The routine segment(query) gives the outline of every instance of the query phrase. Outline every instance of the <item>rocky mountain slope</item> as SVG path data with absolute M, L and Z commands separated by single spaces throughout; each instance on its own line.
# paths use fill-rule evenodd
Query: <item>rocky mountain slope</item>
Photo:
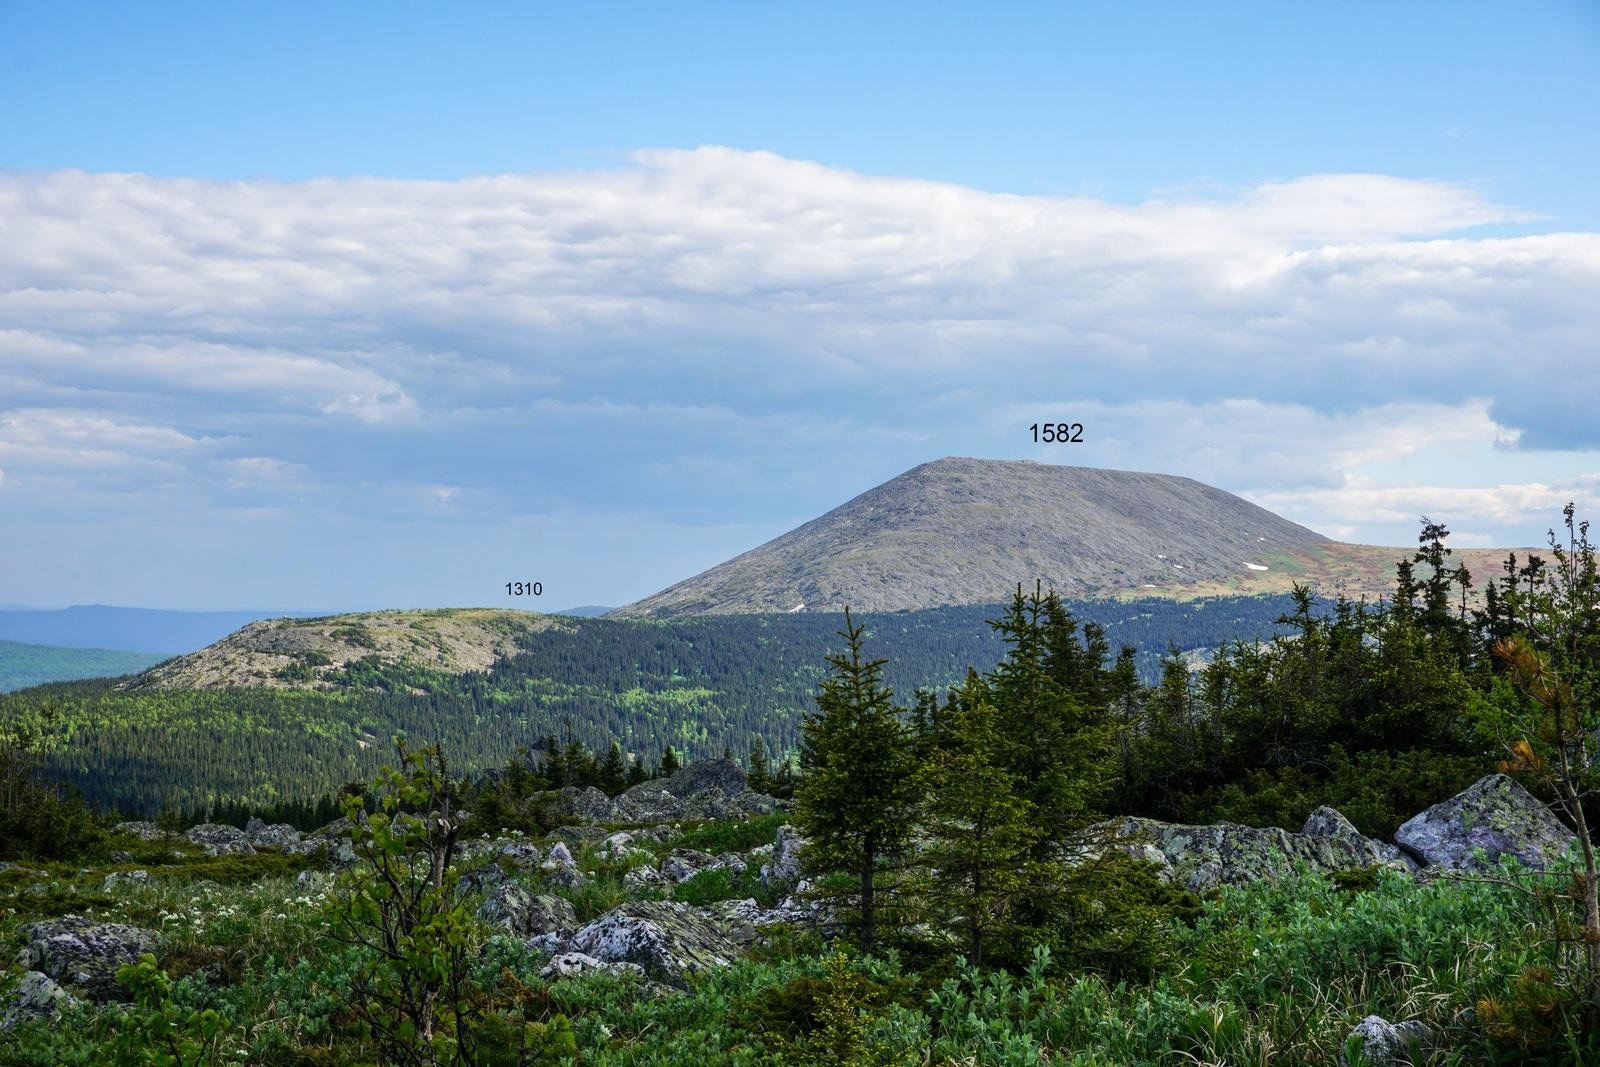
M 862 611 L 894 611 L 1005 600 L 1017 583 L 1044 582 L 1069 598 L 1113 596 L 1200 596 L 1284 592 L 1296 581 L 1308 582 L 1326 594 L 1381 595 L 1391 588 L 1394 562 L 1405 550 L 1341 544 L 1224 491 L 1178 476 L 1019 462 L 949 457 L 917 467 L 766 544 L 613 613 L 622 617 L 663 617 L 715 613 L 836 611 L 846 605 Z
M 220 641 L 197 652 L 168 661 L 127 682 L 125 689 L 331 688 L 340 672 L 358 662 L 426 668 L 448 674 L 487 670 L 497 659 L 513 654 L 524 636 L 565 625 L 555 617 L 518 611 L 482 609 L 359 612 L 318 618 L 281 618 L 253 622 Z

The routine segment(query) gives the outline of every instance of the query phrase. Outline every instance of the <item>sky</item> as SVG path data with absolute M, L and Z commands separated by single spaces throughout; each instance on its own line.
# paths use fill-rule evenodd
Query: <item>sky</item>
M 1423 514 L 1448 523 L 1459 546 L 1539 544 L 1567 501 L 1600 515 L 1600 136 L 1600 5 L 1589 3 L 1110 4 L 93 4 L 0 2 L 0 603 L 286 609 L 506 604 L 506 581 L 541 582 L 534 608 L 626 603 L 750 548 L 921 462 L 954 454 L 1157 471 L 1200 478 L 1344 540 L 1408 545 Z M 1082 444 L 1034 444 L 1030 424 L 1082 422 Z

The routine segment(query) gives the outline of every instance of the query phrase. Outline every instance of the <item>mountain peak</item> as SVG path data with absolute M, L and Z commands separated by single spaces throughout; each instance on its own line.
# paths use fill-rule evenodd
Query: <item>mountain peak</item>
M 1069 597 L 1277 591 L 1311 570 L 1333 541 L 1224 491 L 1184 477 L 1141 472 L 952 456 L 921 464 L 756 549 L 614 613 L 623 616 L 667 616 L 708 613 L 837 610 L 847 605 L 863 610 L 888 611 L 1004 600 L 1019 582 L 1030 586 L 1037 580 Z

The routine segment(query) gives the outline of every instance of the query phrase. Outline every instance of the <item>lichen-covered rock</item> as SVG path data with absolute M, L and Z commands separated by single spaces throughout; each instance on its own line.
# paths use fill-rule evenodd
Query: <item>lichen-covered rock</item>
M 1351 1063 L 1348 1050 L 1353 1048 L 1359 1051 L 1359 1063 L 1364 1067 L 1388 1067 L 1422 1061 L 1421 1053 L 1432 1038 L 1431 1029 L 1418 1019 L 1393 1025 L 1378 1015 L 1369 1015 L 1350 1031 L 1340 1052 L 1340 1063 L 1346 1067 Z
M 624 887 L 631 893 L 638 894 L 646 890 L 662 890 L 675 883 L 652 866 L 640 866 L 628 870 L 623 877 Z
M 479 909 L 479 914 L 487 923 L 522 938 L 529 938 L 550 933 L 563 934 L 574 930 L 578 925 L 572 905 L 564 898 L 547 894 L 535 894 L 517 884 L 507 883 L 496 887 L 487 897 Z
M 192 827 L 183 834 L 184 839 L 201 847 L 209 857 L 250 854 L 255 851 L 247 834 L 237 827 L 207 823 Z
M 675 883 L 681 883 L 716 863 L 716 857 L 703 851 L 679 848 L 673 849 L 661 864 L 659 870 L 664 877 Z
M 1459 794 L 1424 811 L 1403 824 L 1395 834 L 1396 842 L 1428 866 L 1451 870 L 1477 870 L 1495 866 L 1502 855 L 1513 856 L 1524 866 L 1541 871 L 1563 857 L 1574 836 L 1546 807 L 1511 778 L 1501 773 L 1484 777 Z
M 25 1022 L 56 1018 L 62 1011 L 75 1005 L 76 1001 L 56 982 L 44 973 L 37 971 L 26 971 L 7 997 L 4 1015 L 0 1019 L 0 1031 L 9 1030 Z
M 113 872 L 109 874 L 103 879 L 101 887 L 102 892 L 111 892 L 124 887 L 147 884 L 151 878 L 148 870 L 138 869 L 137 870 Z
M 530 870 L 538 867 L 544 857 L 542 850 L 531 842 L 516 838 L 499 837 L 470 840 L 460 845 L 457 851 L 457 857 L 462 863 L 482 859 L 487 859 L 505 868 L 516 870 Z
M 167 835 L 153 823 L 146 821 L 127 821 L 117 824 L 113 829 L 113 833 L 130 835 L 146 841 L 159 840 Z
M 580 929 L 572 940 L 571 948 L 606 963 L 636 963 L 648 977 L 673 985 L 683 985 L 688 975 L 730 964 L 738 948 L 715 921 L 691 907 L 675 902 L 627 902 Z
M 594 787 L 565 786 L 554 793 L 557 810 L 573 820 L 584 822 L 600 822 L 611 821 L 616 817 L 613 800 L 603 791 Z
M 1321 806 L 1314 810 L 1308 818 L 1301 831 L 1305 836 L 1333 838 L 1359 843 L 1364 842 L 1373 845 L 1389 864 L 1415 870 L 1418 864 L 1398 846 L 1362 835 L 1350 821 L 1333 807 Z
M 643 970 L 636 964 L 624 962 L 607 962 L 581 952 L 571 951 L 555 955 L 540 972 L 540 977 L 547 980 L 557 980 L 595 971 L 629 972 L 643 974 Z
M 714 790 L 705 791 L 692 795 L 683 801 L 682 818 L 728 820 L 770 815 L 779 809 L 776 798 L 748 789 L 732 794 L 723 794 Z
M 289 824 L 265 824 L 259 819 L 252 818 L 244 831 L 250 845 L 257 849 L 263 848 L 288 854 L 297 854 L 308 851 L 313 845 L 306 844 L 305 835 Z
M 764 887 L 776 890 L 792 885 L 801 878 L 800 853 L 806 842 L 794 827 L 787 824 L 778 827 L 769 860 L 760 869 L 760 879 Z
M 776 911 L 764 908 L 753 898 L 736 900 L 726 900 L 712 903 L 701 908 L 700 912 L 720 929 L 723 935 L 736 945 L 747 945 L 757 938 L 762 928 L 784 920 Z
M 1387 859 L 1378 842 L 1359 837 L 1355 839 L 1292 834 L 1279 828 L 1254 828 L 1227 822 L 1198 826 L 1165 823 L 1145 818 L 1127 817 L 1100 824 L 1098 829 L 1115 835 L 1118 847 L 1132 856 L 1161 864 L 1169 877 L 1199 892 L 1227 884 L 1244 884 L 1261 879 L 1289 876 L 1302 866 L 1314 872 L 1323 873 L 1382 865 L 1405 869 L 1403 864 Z
M 668 778 L 637 784 L 614 799 L 615 818 L 622 821 L 642 823 L 661 823 L 686 818 L 726 819 L 766 813 L 776 810 L 777 803 L 773 798 L 748 790 L 744 772 L 733 760 L 720 759 L 690 763 Z
M 151 931 L 125 924 L 95 922 L 87 918 L 67 916 L 60 919 L 31 924 L 25 931 L 27 943 L 23 952 L 25 968 L 39 971 L 54 980 L 82 988 L 94 1000 L 120 999 L 125 993 L 114 977 L 121 966 L 136 961 L 142 954 L 156 952 L 157 935 Z
M 541 865 L 544 870 L 549 871 L 566 868 L 572 868 L 576 866 L 576 862 L 570 850 L 564 842 L 557 842 L 551 849 Z

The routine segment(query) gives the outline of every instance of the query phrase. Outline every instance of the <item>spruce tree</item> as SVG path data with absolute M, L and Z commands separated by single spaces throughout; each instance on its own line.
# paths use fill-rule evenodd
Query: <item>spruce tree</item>
M 672 746 L 668 745 L 661 758 L 656 777 L 663 778 L 669 778 L 681 768 L 680 758 Z
M 919 793 L 918 772 L 910 737 L 893 703 L 893 693 L 881 682 L 885 659 L 863 659 L 863 628 L 845 611 L 845 651 L 828 656 L 830 671 L 821 684 L 815 712 L 804 719 L 801 753 L 803 775 L 795 791 L 794 820 L 808 841 L 802 860 L 806 873 L 818 877 L 843 872 L 849 887 L 838 894 L 852 910 L 862 952 L 874 951 L 882 918 L 879 893 L 894 893 L 895 883 L 889 867 L 907 852 Z
M 927 773 L 928 793 L 925 828 L 930 843 L 919 858 L 931 870 L 929 894 L 934 913 L 949 918 L 964 932 L 968 962 L 980 966 L 993 947 L 1008 947 L 1016 930 L 1013 899 L 1028 887 L 1031 850 L 1038 837 L 1029 802 L 1021 795 L 1020 782 L 1000 761 L 1004 743 L 996 709 L 984 697 L 981 684 L 969 683 L 969 697 L 959 701 L 950 724 L 948 742 L 932 753 Z
M 609 795 L 616 795 L 626 787 L 626 767 L 619 742 L 613 741 L 597 772 L 597 786 Z
M 748 788 L 757 792 L 769 793 L 772 785 L 768 758 L 765 743 L 761 735 L 757 734 L 752 740 L 750 747 L 747 780 Z

